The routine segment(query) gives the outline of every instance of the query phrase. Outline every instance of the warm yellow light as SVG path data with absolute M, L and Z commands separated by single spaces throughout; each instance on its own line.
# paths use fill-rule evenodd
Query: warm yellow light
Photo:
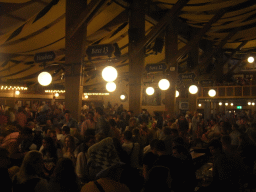
M 255 104 L 253 101 L 252 103 L 253 107 Z
M 55 97 L 59 97 L 59 93 L 55 93 Z
M 233 106 L 233 103 L 229 104 L 232 106 Z
M 158 84 L 159 88 L 162 90 L 167 90 L 170 86 L 170 82 L 166 79 L 161 79 Z
M 191 85 L 189 88 L 189 92 L 192 94 L 196 94 L 198 91 L 198 87 L 195 85 Z
M 254 61 L 254 57 L 250 56 L 250 58 L 249 56 L 247 60 L 249 63 L 253 63 Z
M 148 87 L 146 90 L 147 95 L 153 95 L 154 93 L 154 88 L 152 87 Z
M 20 95 L 20 91 L 15 91 L 15 95 Z
M 176 94 L 175 97 L 179 97 L 179 91 L 176 90 Z
M 214 89 L 210 89 L 208 92 L 208 94 L 211 98 L 212 97 L 216 96 L 216 91 Z
M 85 95 L 85 99 L 88 99 L 88 95 Z
M 112 92 L 116 90 L 116 84 L 113 82 L 108 82 L 106 85 L 106 87 L 107 91 Z
M 43 86 L 48 86 L 52 81 L 52 77 L 50 73 L 46 72 L 41 72 L 38 77 L 38 81 L 40 85 L 41 84 Z
M 116 80 L 117 76 L 117 71 L 114 67 L 110 66 L 108 66 L 104 68 L 102 72 L 102 76 L 104 80 L 108 82 L 112 82 L 112 81 Z
M 228 103 L 225 103 L 226 106 L 228 106 Z
M 121 96 L 120 94 L 120 99 L 123 100 L 125 100 L 126 96 L 122 94 Z
M 201 107 L 201 104 L 199 102 L 198 106 Z
M 248 105 L 251 105 L 251 102 L 248 102 Z

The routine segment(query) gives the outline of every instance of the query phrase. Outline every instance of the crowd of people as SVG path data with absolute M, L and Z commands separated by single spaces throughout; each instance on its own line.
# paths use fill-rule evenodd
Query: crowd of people
M 256 145 L 256 127 L 254 115 L 249 117 L 245 114 L 237 115 L 226 118 L 221 114 L 209 120 L 204 120 L 202 115 L 196 112 L 192 113 L 181 114 L 175 118 L 163 115 L 157 112 L 151 115 L 147 110 L 143 109 L 139 115 L 135 116 L 132 111 L 128 111 L 122 108 L 115 112 L 99 107 L 82 110 L 80 122 L 73 118 L 70 111 L 55 104 L 44 103 L 39 107 L 36 102 L 31 109 L 27 106 L 16 108 L 1 109 L 0 120 L 1 129 L 0 138 L 0 173 L 4 178 L 1 183 L 6 192 L 11 191 L 15 192 L 22 191 L 54 191 L 58 192 L 79 191 L 83 192 L 96 191 L 133 191 L 137 192 L 160 191 L 170 191 L 175 192 L 194 191 L 197 185 L 196 171 L 190 151 L 192 147 L 198 146 L 209 149 L 213 164 L 213 182 L 207 187 L 199 189 L 203 191 L 214 191 L 222 189 L 236 191 L 243 191 L 245 186 L 252 185 L 255 158 L 254 153 Z

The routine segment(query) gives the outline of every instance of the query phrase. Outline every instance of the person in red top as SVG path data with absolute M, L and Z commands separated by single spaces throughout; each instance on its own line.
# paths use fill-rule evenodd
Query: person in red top
M 17 124 L 21 126 L 21 127 L 25 127 L 25 126 L 27 122 L 27 117 L 24 112 L 24 108 L 23 107 L 19 107 L 18 112 L 16 115 L 16 118 Z

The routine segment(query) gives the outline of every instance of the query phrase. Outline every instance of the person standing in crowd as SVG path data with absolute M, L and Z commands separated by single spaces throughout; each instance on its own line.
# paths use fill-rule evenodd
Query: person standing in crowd
M 49 182 L 48 188 L 48 192 L 80 192 L 81 187 L 80 186 L 77 175 L 76 175 L 75 171 L 75 167 L 72 161 L 68 158 L 62 158 L 58 160 L 56 167 L 52 176 Z
M 88 114 L 88 119 L 85 119 L 82 124 L 81 127 L 81 134 L 83 137 L 87 129 L 91 129 L 91 130 L 95 131 L 95 128 L 96 124 L 94 120 L 94 113 L 91 111 L 89 111 Z
M 72 118 L 71 113 L 69 110 L 66 110 L 64 113 L 64 119 L 59 122 L 61 124 L 68 126 L 70 128 L 78 128 L 78 124 L 76 120 Z
M 24 108 L 23 107 L 19 107 L 18 112 L 16 115 L 16 120 L 17 124 L 21 126 L 22 128 L 26 126 L 27 121 L 27 117 L 24 112 Z
M 109 135 L 110 127 L 106 119 L 105 120 L 103 109 L 100 107 L 96 107 L 95 112 L 95 118 L 97 119 L 96 121 L 95 134 L 103 134 L 107 137 Z
M 27 191 L 44 192 L 48 192 L 48 184 L 47 180 L 42 178 L 43 168 L 43 161 L 42 154 L 37 151 L 33 150 L 29 152 L 25 155 L 25 156 L 19 171 L 16 175 L 15 174 L 12 181 L 13 185 L 13 192 Z

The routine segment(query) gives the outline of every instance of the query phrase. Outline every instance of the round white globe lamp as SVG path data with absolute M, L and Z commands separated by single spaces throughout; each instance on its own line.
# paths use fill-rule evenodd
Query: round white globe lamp
M 152 87 L 148 87 L 146 90 L 147 95 L 153 95 L 154 93 L 154 88 Z
M 178 97 L 179 97 L 179 91 L 176 90 L 176 92 L 175 96 Z
M 200 102 L 198 105 L 200 108 L 202 106 Z
M 167 90 L 170 86 L 170 82 L 166 79 L 161 79 L 158 84 L 159 88 L 162 90 Z
M 20 95 L 20 91 L 15 91 L 15 95 Z
M 196 94 L 198 91 L 198 87 L 195 85 L 191 85 L 189 88 L 189 92 L 192 94 Z
M 248 102 L 248 105 L 251 105 L 251 102 Z
M 253 63 L 254 61 L 254 57 L 250 56 L 250 58 L 249 56 L 247 60 L 249 63 Z
M 116 84 L 113 82 L 109 82 L 106 84 L 106 88 L 108 92 L 112 92 L 116 90 Z
M 85 99 L 88 99 L 88 95 L 85 95 Z
M 108 66 L 104 68 L 102 72 L 102 76 L 104 80 L 108 82 L 112 82 L 112 81 L 116 80 L 117 76 L 117 71 L 114 67 L 110 66 Z
M 43 86 L 48 86 L 52 81 L 52 77 L 50 73 L 43 71 L 45 72 L 41 72 L 38 77 L 38 81 L 40 85 L 41 84 Z
M 208 92 L 208 94 L 211 98 L 212 97 L 216 96 L 216 91 L 214 89 L 210 89 Z
M 219 106 L 222 106 L 222 102 L 219 102 Z
M 226 106 L 228 106 L 228 103 L 225 103 Z
M 55 93 L 55 97 L 59 97 L 59 93 Z
M 127 99 L 126 98 L 126 96 L 122 94 L 121 96 L 120 94 L 120 99 L 123 100 Z

